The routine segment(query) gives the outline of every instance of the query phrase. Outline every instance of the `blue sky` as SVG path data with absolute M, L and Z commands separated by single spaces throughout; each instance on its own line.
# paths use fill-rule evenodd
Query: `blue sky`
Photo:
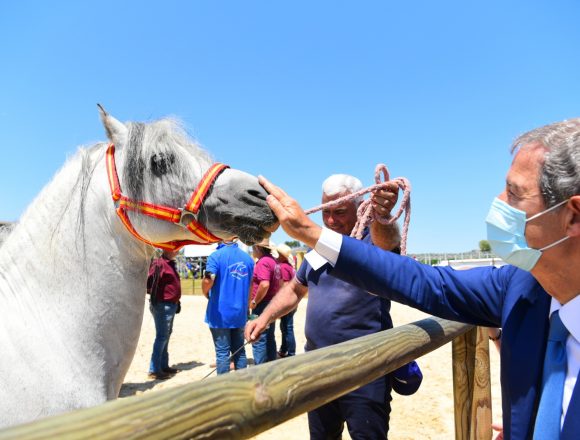
M 183 120 L 189 131 L 219 160 L 254 174 L 263 174 L 295 197 L 306 209 L 319 203 L 321 182 L 333 172 L 356 174 L 366 186 L 372 184 L 375 164 L 386 163 L 393 177 L 406 176 L 413 185 L 409 252 L 462 251 L 476 248 L 485 235 L 484 219 L 494 196 L 501 191 L 510 162 L 509 145 L 515 136 L 536 126 L 580 115 L 580 28 L 578 24 L 580 4 L 574 0 L 551 2 L 527 1 L 448 2 L 326 1 L 104 1 L 95 2 L 3 0 L 0 4 L 0 146 L 2 154 L 0 178 L 0 220 L 16 220 L 76 148 L 105 138 L 95 105 L 98 101 L 120 120 L 150 120 L 173 114 Z M 276 243 L 288 239 L 282 231 L 274 233 Z

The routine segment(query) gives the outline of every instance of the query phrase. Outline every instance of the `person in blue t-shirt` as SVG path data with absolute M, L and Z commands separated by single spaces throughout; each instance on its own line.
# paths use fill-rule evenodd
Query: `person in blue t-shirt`
M 247 367 L 246 351 L 242 348 L 244 343 L 244 327 L 247 319 L 249 295 L 254 265 L 253 259 L 245 252 L 241 250 L 235 242 L 226 242 L 219 245 L 216 251 L 211 254 L 207 259 L 205 275 L 202 281 L 202 292 L 209 300 L 207 308 L 205 321 L 209 326 L 213 339 L 216 353 L 217 375 L 228 373 L 230 369 L 230 358 L 232 354 L 235 370 Z

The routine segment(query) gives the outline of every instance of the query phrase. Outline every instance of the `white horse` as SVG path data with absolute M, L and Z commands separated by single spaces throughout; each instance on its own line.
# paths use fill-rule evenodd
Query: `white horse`
M 116 398 L 135 352 L 143 316 L 148 265 L 154 249 L 148 242 L 169 246 L 180 246 L 187 240 L 204 241 L 182 225 L 157 219 L 132 210 L 115 210 L 123 200 L 113 201 L 110 184 L 111 170 L 106 163 L 108 147 L 114 143 L 113 165 L 118 171 L 118 188 L 128 200 L 178 208 L 184 206 L 211 163 L 209 155 L 192 142 L 175 121 L 164 119 L 151 123 L 121 123 L 101 109 L 101 117 L 110 142 L 82 149 L 69 160 L 32 203 L 0 248 L 0 426 L 7 426 L 78 408 L 91 406 Z M 206 229 L 210 237 L 226 238 L 236 236 L 249 245 L 268 236 L 277 221 L 265 202 L 266 194 L 254 177 L 237 170 L 225 169 L 210 186 L 197 218 L 200 223 L 190 223 Z M 196 213 L 183 211 L 182 224 L 195 219 Z

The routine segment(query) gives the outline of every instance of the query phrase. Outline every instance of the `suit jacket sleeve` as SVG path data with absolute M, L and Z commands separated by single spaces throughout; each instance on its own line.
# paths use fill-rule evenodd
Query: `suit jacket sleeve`
M 405 304 L 442 318 L 483 326 L 501 326 L 501 312 L 508 283 L 515 270 L 512 266 L 505 266 L 501 268 L 487 267 L 458 271 L 448 267 L 433 267 L 422 264 L 410 258 L 398 255 L 349 237 L 343 237 L 342 247 L 335 268 L 330 271 L 331 275 L 364 289 L 371 293 Z

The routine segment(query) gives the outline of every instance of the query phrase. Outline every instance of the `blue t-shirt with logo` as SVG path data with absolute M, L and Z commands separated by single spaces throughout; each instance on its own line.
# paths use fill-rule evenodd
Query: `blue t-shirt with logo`
M 243 251 L 234 243 L 225 243 L 218 246 L 217 250 L 208 257 L 205 271 L 215 274 L 214 283 L 210 292 L 205 321 L 211 328 L 239 328 L 244 327 L 247 319 L 249 291 L 254 267 L 254 261 L 247 253 Z

